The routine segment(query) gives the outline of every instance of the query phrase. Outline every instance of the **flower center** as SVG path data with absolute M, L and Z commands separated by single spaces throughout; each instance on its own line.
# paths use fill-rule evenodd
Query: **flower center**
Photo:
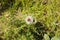
M 31 19 L 29 17 L 27 21 L 31 21 Z

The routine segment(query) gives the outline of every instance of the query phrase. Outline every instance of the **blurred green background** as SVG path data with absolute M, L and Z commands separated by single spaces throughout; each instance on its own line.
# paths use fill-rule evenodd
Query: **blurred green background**
M 60 37 L 59 39 L 60 35 L 60 0 L 0 0 L 0 40 L 60 40 Z M 36 19 L 37 22 L 34 24 L 28 24 L 30 25 L 26 24 L 25 18 L 28 16 L 31 16 Z

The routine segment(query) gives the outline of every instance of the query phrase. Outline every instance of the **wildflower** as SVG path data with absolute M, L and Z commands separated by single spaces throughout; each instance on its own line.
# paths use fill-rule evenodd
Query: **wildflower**
M 31 16 L 27 16 L 25 20 L 27 24 L 31 24 L 33 22 L 33 18 Z
M 36 20 L 31 16 L 27 16 L 25 20 L 27 24 L 32 24 L 36 22 Z

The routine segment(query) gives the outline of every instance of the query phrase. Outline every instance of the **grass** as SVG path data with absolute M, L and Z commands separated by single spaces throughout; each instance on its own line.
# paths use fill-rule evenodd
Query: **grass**
M 0 39 L 3 40 L 40 40 L 44 39 L 44 34 L 47 34 L 48 35 L 50 39 L 54 37 L 59 37 L 60 35 L 60 0 L 4 0 L 0 1 Z M 28 16 L 31 16 L 36 19 L 37 22 L 34 24 L 29 24 L 31 25 L 26 24 L 25 18 Z

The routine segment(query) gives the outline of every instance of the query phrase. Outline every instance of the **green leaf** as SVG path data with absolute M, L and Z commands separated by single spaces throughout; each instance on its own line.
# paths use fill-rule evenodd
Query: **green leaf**
M 50 40 L 60 40 L 60 37 L 54 37 Z
M 49 36 L 46 34 L 44 34 L 44 40 L 50 40 Z

